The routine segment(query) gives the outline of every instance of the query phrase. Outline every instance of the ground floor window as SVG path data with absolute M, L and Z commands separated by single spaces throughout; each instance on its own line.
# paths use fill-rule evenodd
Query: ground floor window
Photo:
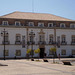
M 30 55 L 34 55 L 34 50 L 31 50 Z
M 53 55 L 55 53 L 53 51 L 49 50 L 49 55 Z
M 16 56 L 21 56 L 21 50 L 16 50 Z
M 66 50 L 61 50 L 61 55 L 66 55 Z
M 72 55 L 75 55 L 75 50 L 72 50 Z
M 5 50 L 5 56 L 9 56 L 9 50 Z M 3 53 L 4 55 L 4 52 Z

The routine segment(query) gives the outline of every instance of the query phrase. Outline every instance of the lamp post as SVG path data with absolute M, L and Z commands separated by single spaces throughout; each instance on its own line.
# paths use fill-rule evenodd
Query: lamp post
M 33 37 L 36 35 L 32 32 L 34 31 L 32 29 L 29 35 L 31 36 L 31 53 L 33 59 Z
M 5 43 L 6 39 L 5 41 L 5 35 L 9 33 L 4 29 L 1 33 L 2 36 L 3 34 L 3 38 L 4 42 L 3 40 L 4 48 L 4 61 L 5 59 Z

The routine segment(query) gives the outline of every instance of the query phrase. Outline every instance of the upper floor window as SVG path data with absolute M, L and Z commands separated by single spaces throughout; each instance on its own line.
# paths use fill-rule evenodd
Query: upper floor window
M 20 34 L 16 34 L 16 41 L 21 41 L 21 35 Z
M 39 28 L 40 27 L 44 27 L 44 23 L 38 23 Z
M 44 34 L 39 34 L 39 40 L 40 42 L 45 41 L 45 37 Z
M 49 35 L 49 42 L 51 42 L 52 44 L 53 40 L 53 35 L 51 35 L 53 34 Z
M 66 36 L 64 35 L 62 35 L 61 38 L 62 43 L 65 43 L 66 41 Z
M 53 27 L 53 23 L 48 23 L 48 27 Z
M 75 35 L 72 35 L 72 43 L 75 43 Z
M 15 24 L 16 26 L 20 26 L 22 24 L 18 21 L 16 21 Z
M 70 28 L 75 28 L 75 24 L 70 24 Z
M 8 25 L 8 21 L 4 21 L 3 20 L 2 25 Z
M 61 23 L 60 26 L 61 28 L 65 28 L 65 26 L 66 28 L 65 23 Z
M 29 26 L 34 26 L 34 22 L 29 22 Z

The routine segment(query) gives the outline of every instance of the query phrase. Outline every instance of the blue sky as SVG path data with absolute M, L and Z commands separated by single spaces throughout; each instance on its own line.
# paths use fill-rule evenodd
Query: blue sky
M 32 5 L 32 1 L 34 1 L 34 12 L 37 13 L 48 13 L 63 17 L 70 19 L 75 20 L 75 0 L 0 0 L 0 16 L 10 13 L 15 11 L 28 12 L 33 12 L 32 9 L 33 9 Z

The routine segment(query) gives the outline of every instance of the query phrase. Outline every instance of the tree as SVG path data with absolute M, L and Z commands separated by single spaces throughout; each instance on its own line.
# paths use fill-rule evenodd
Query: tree
M 26 54 L 27 52 L 27 58 L 29 58 L 29 55 L 31 51 L 31 49 L 27 49 Z
M 53 55 L 53 63 L 55 63 L 55 59 L 54 61 L 56 49 L 55 47 L 49 49 L 53 52 L 54 57 Z
M 39 47 L 38 49 L 33 51 L 37 54 L 38 52 L 38 57 L 40 52 L 40 51 Z M 39 57 L 38 58 L 39 61 Z

